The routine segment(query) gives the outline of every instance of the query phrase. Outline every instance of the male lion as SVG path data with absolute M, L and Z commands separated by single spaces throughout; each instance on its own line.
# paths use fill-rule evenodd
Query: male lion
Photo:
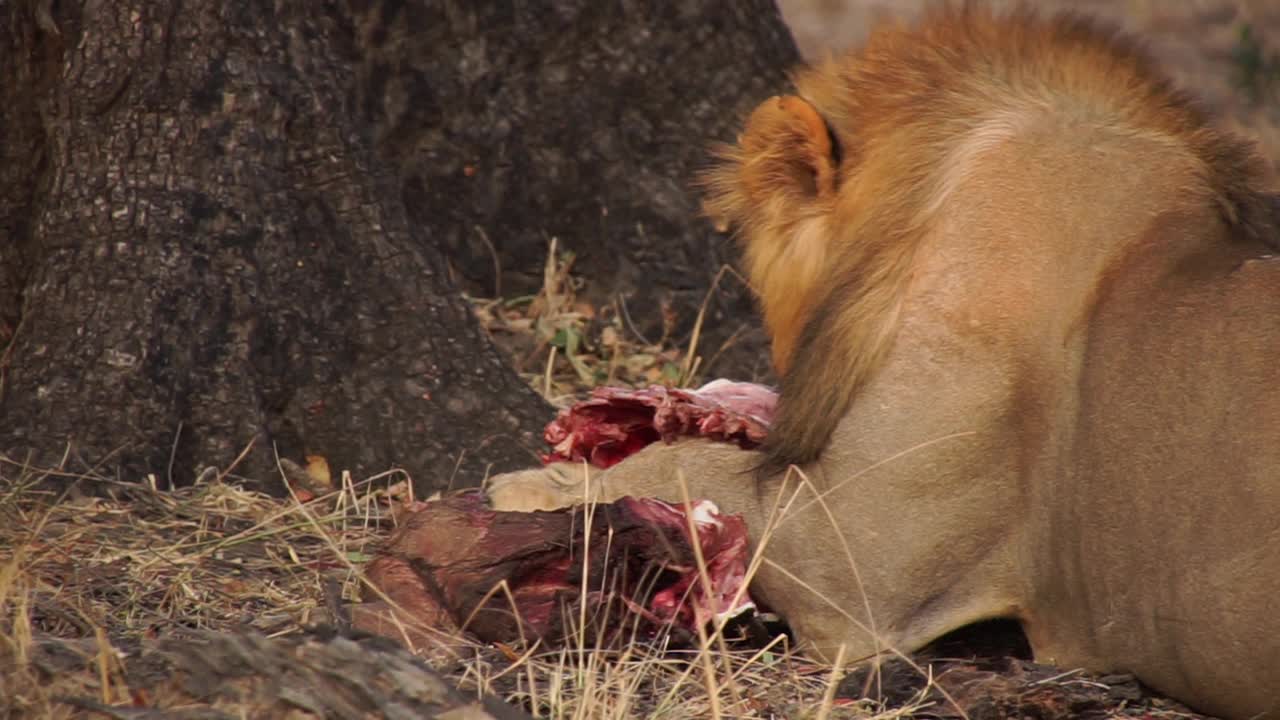
M 496 478 L 490 496 L 500 508 L 527 509 L 630 495 L 707 497 L 744 516 L 766 559 L 752 583 L 757 597 L 786 617 L 801 641 L 821 657 L 866 658 L 890 647 L 909 652 L 963 625 L 994 617 L 1018 619 L 1040 661 L 1136 674 L 1145 684 L 1209 712 L 1235 717 L 1280 716 L 1280 260 L 1269 259 L 1280 238 L 1280 211 L 1252 147 L 1219 131 L 1127 41 L 1070 15 L 1044 20 L 1025 10 L 1002 15 L 969 5 L 933 13 L 917 28 L 882 29 L 861 52 L 797 74 L 795 96 L 766 100 L 709 181 L 711 213 L 738 226 L 782 375 L 779 415 L 760 452 L 699 440 L 650 447 L 581 486 L 579 467 L 555 466 Z

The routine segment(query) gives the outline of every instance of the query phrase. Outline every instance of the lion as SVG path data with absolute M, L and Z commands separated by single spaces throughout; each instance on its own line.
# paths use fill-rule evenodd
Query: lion
M 1280 715 L 1280 420 L 1280 259 L 1280 203 L 1253 145 L 1225 132 L 1163 76 L 1133 40 L 1071 14 L 1045 18 L 1026 8 L 1003 13 L 970 4 L 934 11 L 916 25 L 882 28 L 857 52 L 795 73 L 795 94 L 763 101 L 707 180 L 709 214 L 738 228 L 748 278 L 759 297 L 781 381 L 778 414 L 765 445 L 755 451 L 699 439 L 649 447 L 604 472 L 563 464 L 495 477 L 488 490 L 495 508 L 525 510 L 633 496 L 708 498 L 745 518 L 762 559 L 752 581 L 753 595 L 785 617 L 804 647 L 819 658 L 854 660 L 916 650 L 947 632 L 987 619 L 1019 621 L 1038 661 L 1134 675 L 1147 685 L 1206 712 L 1237 718 Z

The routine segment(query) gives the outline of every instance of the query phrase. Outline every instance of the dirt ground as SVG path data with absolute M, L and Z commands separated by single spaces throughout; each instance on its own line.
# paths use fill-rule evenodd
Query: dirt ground
M 1255 139 L 1266 154 L 1280 168 L 1280 61 L 1280 3 L 1275 0 L 1035 0 L 1034 5 L 1047 11 L 1071 10 L 1096 16 L 1141 35 L 1177 81 L 1223 115 L 1228 126 Z M 803 54 L 811 59 L 860 45 L 876 23 L 907 20 L 937 0 L 777 0 Z M 996 0 L 997 5 L 1010 5 L 1012 0 Z M 1250 97 L 1257 88 L 1264 97 Z M 1249 38 L 1241 37 L 1248 27 Z

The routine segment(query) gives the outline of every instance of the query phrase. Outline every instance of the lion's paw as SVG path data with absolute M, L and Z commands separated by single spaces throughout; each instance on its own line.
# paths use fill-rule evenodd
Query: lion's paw
M 511 472 L 490 478 L 486 486 L 490 506 L 495 510 L 527 512 L 537 510 L 552 510 L 583 503 L 586 499 L 583 484 L 590 478 L 585 466 L 568 463 L 555 463 L 544 467 Z

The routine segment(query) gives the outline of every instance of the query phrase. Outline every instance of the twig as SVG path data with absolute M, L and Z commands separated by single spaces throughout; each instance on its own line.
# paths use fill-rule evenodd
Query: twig
M 496 299 L 502 297 L 501 288 L 501 262 L 500 257 L 494 245 L 483 228 L 478 224 L 474 226 L 477 233 L 488 249 L 492 260 L 494 277 L 494 284 L 493 297 Z

